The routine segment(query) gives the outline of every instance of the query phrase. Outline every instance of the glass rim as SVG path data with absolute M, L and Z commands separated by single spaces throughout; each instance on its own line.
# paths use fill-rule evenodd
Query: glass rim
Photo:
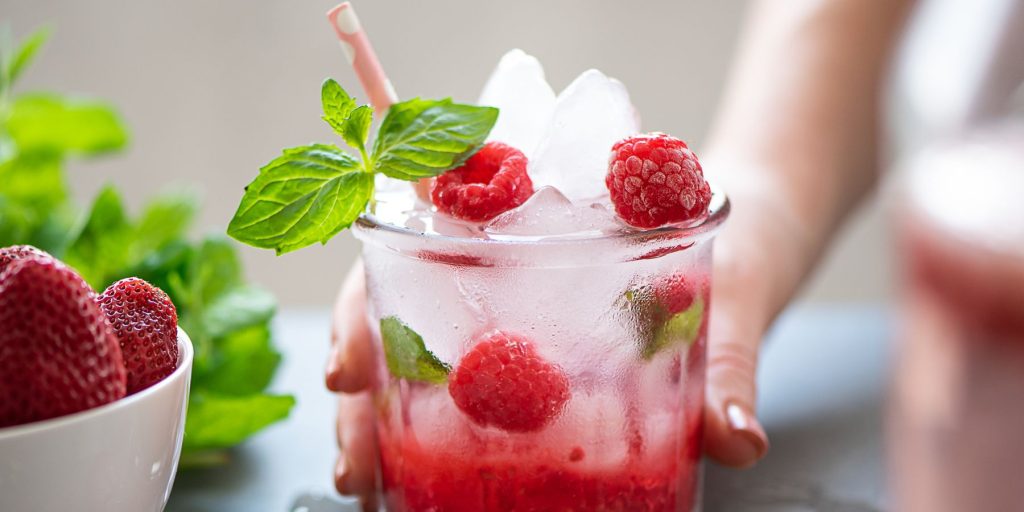
M 646 241 L 669 239 L 676 241 L 695 240 L 705 235 L 715 233 L 731 212 L 731 203 L 724 191 L 709 182 L 712 192 L 708 214 L 697 223 L 670 225 L 647 230 L 628 230 L 584 236 L 557 236 L 539 239 L 535 236 L 506 236 L 500 239 L 461 237 L 436 233 L 427 233 L 411 228 L 385 222 L 370 212 L 361 213 L 355 222 L 356 231 L 374 232 L 378 231 L 428 243 L 434 242 L 459 247 L 493 247 L 497 246 L 516 247 L 549 247 L 618 241 L 640 244 Z

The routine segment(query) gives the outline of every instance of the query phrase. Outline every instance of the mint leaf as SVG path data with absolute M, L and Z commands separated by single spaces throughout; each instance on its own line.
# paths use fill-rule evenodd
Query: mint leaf
M 203 375 L 194 377 L 193 384 L 196 388 L 230 396 L 241 396 L 259 393 L 269 385 L 276 369 L 281 360 L 281 355 L 271 346 L 271 335 L 268 325 L 264 323 L 237 330 L 218 340 L 214 360 L 208 366 L 208 370 Z
M 275 312 L 276 302 L 273 296 L 268 292 L 259 288 L 246 286 L 234 289 L 219 296 L 211 303 L 206 306 L 202 319 L 205 333 L 214 338 L 221 337 L 242 329 L 268 322 Z
M 6 86 L 11 87 L 16 81 L 27 66 L 32 61 L 33 57 L 50 36 L 50 30 L 44 27 L 37 30 L 31 35 L 23 41 L 20 47 L 11 57 L 9 61 L 4 63 L 5 67 L 3 71 L 6 76 Z
M 128 248 L 132 242 L 134 231 L 125 213 L 121 197 L 115 188 L 108 185 L 98 193 L 88 213 L 73 236 L 64 258 L 66 263 L 77 270 L 82 277 L 95 289 L 102 290 L 119 276 L 118 271 L 130 265 Z
M 199 246 L 188 273 L 189 281 L 193 286 L 193 292 L 197 300 L 205 305 L 213 302 L 219 297 L 242 284 L 243 280 L 241 263 L 234 245 L 227 239 L 221 235 L 208 235 Z
M 326 79 L 322 86 L 321 95 L 322 106 L 324 114 L 322 118 L 352 147 L 358 149 L 365 161 L 366 155 L 366 144 L 371 123 L 373 111 L 369 105 L 356 106 L 355 100 L 333 79 Z
M 380 324 L 380 329 L 387 365 L 392 376 L 415 381 L 422 381 L 439 384 L 446 382 L 450 367 L 441 361 L 427 349 L 421 336 L 406 325 L 396 317 L 392 316 L 381 319 Z
M 338 134 L 344 136 L 345 127 L 346 121 L 351 113 L 356 107 L 356 102 L 334 79 L 326 79 L 322 85 L 321 92 L 321 98 L 323 114 L 323 118 L 334 130 Z
M 705 306 L 702 297 L 696 297 L 689 308 L 672 316 L 662 324 L 654 328 L 653 335 L 642 342 L 641 355 L 646 359 L 650 359 L 658 352 L 663 349 L 680 343 L 691 344 L 697 339 L 701 325 L 704 319 Z
M 363 105 L 353 110 L 345 122 L 341 134 L 344 140 L 351 146 L 359 150 L 361 154 L 365 154 L 366 150 L 365 146 L 366 144 L 372 119 L 373 109 L 367 105 Z
M 125 274 L 141 278 L 162 289 L 169 294 L 179 311 L 179 322 L 192 338 L 194 345 L 196 335 L 190 327 L 184 325 L 182 317 L 187 313 L 183 310 L 190 305 L 186 303 L 185 294 L 180 290 L 176 290 L 170 281 L 174 281 L 179 285 L 183 285 L 182 278 L 195 255 L 196 250 L 193 245 L 184 240 L 176 240 L 145 256 L 142 260 L 132 267 L 124 271 Z
M 176 191 L 162 194 L 150 200 L 146 205 L 136 227 L 136 239 L 132 249 L 138 254 L 134 255 L 140 259 L 174 241 L 184 238 L 198 211 L 198 199 L 196 195 L 187 191 Z
M 295 403 L 294 397 L 258 394 L 238 397 L 221 395 L 194 390 L 190 399 L 183 443 L 185 450 L 207 450 L 234 446 L 265 427 L 286 417 Z
M 243 285 L 242 267 L 235 248 L 227 238 L 217 235 L 205 237 L 202 242 L 187 249 L 184 262 L 178 263 L 171 259 L 166 262 L 175 265 L 161 281 L 179 309 L 179 323 L 189 334 L 195 346 L 193 379 L 199 383 L 217 361 L 217 340 L 206 331 L 209 323 L 206 319 L 209 307 L 218 302 L 220 298 Z
M 7 124 L 7 130 L 20 153 L 39 152 L 98 154 L 123 148 L 127 141 L 127 132 L 118 115 L 109 105 L 96 101 L 67 99 L 56 95 L 43 93 L 33 93 L 20 96 L 13 102 Z
M 363 172 L 356 160 L 332 145 L 312 145 L 285 150 L 283 155 L 262 168 L 258 177 L 247 187 L 240 205 L 228 227 L 228 234 L 241 242 L 261 248 L 273 248 L 280 254 L 302 248 L 317 242 L 325 243 L 336 234 L 350 225 L 364 209 L 373 192 L 374 180 L 370 173 Z
M 491 107 L 482 107 L 452 103 L 450 99 L 436 101 L 416 98 L 393 105 L 382 123 L 374 145 L 372 159 L 374 172 L 381 172 L 390 177 L 409 181 L 438 175 L 461 164 L 482 144 L 497 119 L 498 110 Z
M 68 197 L 60 159 L 48 154 L 30 154 L 28 155 L 18 155 L 0 165 L 0 198 L 27 208 L 41 219 L 55 211 Z

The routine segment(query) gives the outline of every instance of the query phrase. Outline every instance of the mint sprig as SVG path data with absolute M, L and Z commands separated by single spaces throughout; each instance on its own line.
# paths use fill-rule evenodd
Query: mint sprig
M 322 145 L 311 145 L 286 149 L 283 154 L 262 168 L 259 175 L 247 188 L 237 212 L 228 227 L 228 234 L 238 240 L 257 247 L 275 249 L 280 254 L 304 247 L 319 241 L 324 243 L 340 231 L 350 225 L 364 208 L 373 191 L 374 182 L 372 174 L 364 172 L 356 159 L 334 146 Z
M 229 225 L 228 234 L 239 241 L 256 247 L 273 249 L 279 254 L 299 249 L 318 242 L 323 244 L 353 223 L 374 195 L 374 174 L 381 173 L 390 177 L 410 181 L 435 176 L 460 165 L 480 147 L 497 119 L 498 109 L 453 103 L 450 99 L 430 100 L 416 98 L 395 104 L 387 112 L 372 146 L 367 145 L 374 112 L 368 105 L 357 106 L 356 101 L 332 78 L 322 84 L 321 95 L 324 121 L 360 156 L 358 160 L 335 146 L 319 144 L 286 149 L 282 155 L 261 168 L 258 177 L 247 186 L 239 207 Z

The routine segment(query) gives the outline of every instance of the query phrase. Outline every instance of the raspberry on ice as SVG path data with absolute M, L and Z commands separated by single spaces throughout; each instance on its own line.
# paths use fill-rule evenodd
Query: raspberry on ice
M 535 350 L 529 341 L 518 335 L 495 330 L 482 337 L 470 351 L 464 355 L 450 376 L 449 392 L 458 408 L 479 424 L 516 432 L 529 432 L 541 429 L 557 417 L 570 397 L 568 379 L 559 367 L 543 359 Z
M 448 171 L 436 178 L 431 186 L 431 200 L 440 211 L 459 219 L 474 222 L 485 221 L 522 204 L 533 194 L 533 185 L 527 173 L 527 158 L 520 150 L 499 142 L 488 142 L 460 167 Z
M 710 185 L 704 179 L 702 168 L 695 155 L 682 140 L 660 133 L 631 136 L 613 145 L 605 182 L 618 215 L 627 223 L 637 228 L 652 228 L 699 218 L 706 213 L 711 197 Z

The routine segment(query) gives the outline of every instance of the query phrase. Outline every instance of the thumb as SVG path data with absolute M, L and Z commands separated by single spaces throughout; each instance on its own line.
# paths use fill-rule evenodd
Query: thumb
M 744 271 L 730 264 L 728 253 L 716 250 L 716 259 L 707 356 L 707 387 L 705 409 L 705 450 L 708 455 L 724 465 L 736 467 L 749 467 L 765 455 L 769 447 L 768 437 L 756 416 L 756 374 L 759 349 L 766 322 L 762 320 L 768 314 L 759 306 L 764 303 L 757 298 L 765 296 L 757 293 L 758 279 L 743 279 Z

